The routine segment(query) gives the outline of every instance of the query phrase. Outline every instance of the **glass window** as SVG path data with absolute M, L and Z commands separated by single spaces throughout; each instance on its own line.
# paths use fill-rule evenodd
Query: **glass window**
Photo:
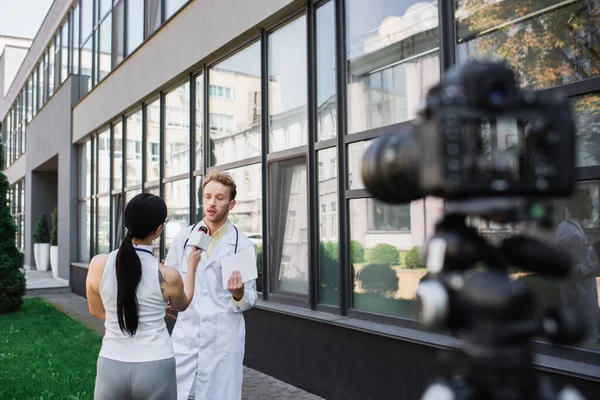
M 236 195 L 236 205 L 229 213 L 229 218 L 237 227 L 257 248 L 257 266 L 259 274 L 257 280 L 257 289 L 262 292 L 262 274 L 263 240 L 262 217 L 262 173 L 261 164 L 255 164 L 247 166 L 228 170 L 236 183 L 237 194 Z
M 160 99 L 158 99 L 146 106 L 146 138 L 147 142 L 146 147 L 146 182 L 158 181 L 160 174 L 160 110 Z
M 80 0 L 81 14 L 81 38 L 86 40 L 92 32 L 93 22 L 93 6 L 94 0 Z
M 105 16 L 108 11 L 110 11 L 111 7 L 112 0 L 98 0 L 99 6 L 99 14 L 100 18 L 98 19 L 102 19 Z
M 166 15 L 165 19 L 167 19 L 170 17 L 182 7 L 188 0 L 164 0 L 166 4 L 165 5 Z
M 294 295 L 307 296 L 309 287 L 308 252 L 308 232 L 307 187 L 306 166 L 304 157 L 278 162 L 274 162 L 269 165 L 269 181 L 270 205 L 269 216 L 270 232 L 269 267 L 270 287 L 272 292 Z
M 339 301 L 339 280 L 340 276 L 339 259 L 338 223 L 337 204 L 338 188 L 337 169 L 319 168 L 318 177 L 318 209 L 320 210 L 319 219 L 319 239 L 320 243 L 319 254 L 319 302 L 331 305 L 338 305 Z M 317 152 L 318 165 L 323 165 L 337 159 L 337 149 L 334 147 L 319 151 Z
M 144 38 L 144 0 L 127 0 L 127 44 L 126 55 L 131 54 L 142 42 Z
M 72 74 L 79 74 L 79 64 L 80 34 L 79 36 L 80 30 L 80 26 L 79 22 L 80 20 L 79 4 L 74 8 L 73 15 L 73 44 L 71 48 L 72 52 L 71 60 L 72 66 Z
M 110 139 L 110 133 L 109 129 L 107 129 L 98 135 L 97 142 L 98 149 L 97 170 L 97 193 L 101 194 L 110 192 L 110 162 L 111 158 Z
M 34 66 L 34 70 L 32 74 L 33 79 L 32 84 L 32 113 L 34 117 L 37 113 L 38 107 L 38 68 Z
M 189 172 L 190 168 L 190 162 L 189 158 L 190 150 L 190 133 L 189 129 L 190 115 L 189 107 L 190 99 L 189 83 L 187 82 L 168 93 L 165 97 L 165 151 L 164 176 L 169 177 Z
M 113 47 L 114 51 L 113 58 L 113 67 L 115 67 L 122 62 L 125 53 L 124 42 L 125 33 L 124 6 L 125 1 L 120 1 L 114 8 L 114 14 L 115 26 L 113 32 Z
M 125 149 L 127 154 L 126 163 L 126 178 L 125 187 L 128 187 L 136 185 L 141 185 L 142 181 L 142 111 L 140 110 L 128 116 L 126 120 L 126 140 L 127 140 Z
M 80 54 L 81 59 L 80 60 L 81 64 L 80 73 L 80 80 L 81 84 L 80 89 L 80 97 L 84 96 L 91 90 L 92 86 L 92 70 L 93 60 L 92 47 L 93 35 L 83 44 Z
M 261 155 L 261 90 L 260 61 L 260 41 L 253 44 L 211 68 L 209 78 L 211 87 L 217 87 L 223 91 L 223 96 L 209 96 L 211 149 L 214 149 L 214 160 L 211 159 L 211 165 L 217 165 Z
M 46 92 L 45 83 L 45 56 L 41 56 L 42 60 L 40 64 L 38 64 L 39 87 L 39 97 L 38 110 L 42 108 L 45 103 L 45 96 Z
M 97 206 L 96 210 L 97 214 L 96 227 L 96 254 L 105 254 L 110 252 L 110 243 L 109 239 L 110 227 L 110 198 L 107 196 L 102 196 L 97 199 Z
M 90 139 L 80 146 L 79 159 L 79 198 L 83 198 L 91 196 L 92 159 L 92 143 Z
M 596 165 L 600 164 L 600 93 L 593 93 L 573 98 L 573 111 L 576 117 L 577 139 L 577 165 L 582 167 Z
M 54 93 L 54 69 L 55 57 L 53 40 L 51 40 L 52 43 L 49 48 L 47 52 L 47 61 L 48 59 L 47 68 L 48 92 L 47 98 L 49 99 Z
M 146 19 L 145 17 L 146 24 L 146 29 L 145 38 L 149 37 L 154 31 L 160 27 L 162 19 L 162 15 L 161 0 L 145 0 L 146 4 Z
M 278 151 L 306 144 L 307 140 L 307 80 L 306 39 L 306 17 L 303 16 L 278 29 L 269 36 L 269 119 L 270 123 L 268 140 L 269 144 L 269 151 Z
M 67 78 L 69 74 L 68 64 L 69 52 L 69 20 L 67 19 L 61 30 L 61 78 L 60 83 L 64 82 Z
M 347 91 L 348 103 L 348 133 L 352 133 L 410 120 L 414 118 L 424 96 L 429 88 L 439 80 L 438 31 L 438 15 L 437 2 L 425 2 L 414 0 L 347 0 L 347 41 L 348 79 Z
M 189 178 L 177 181 L 171 182 L 164 184 L 164 198 L 167 206 L 169 222 L 164 228 L 165 236 L 165 251 L 167 254 L 174 237 L 180 230 L 186 227 L 190 224 L 189 218 L 190 210 L 190 197 Z
M 55 90 L 57 90 L 61 82 L 61 78 L 60 75 L 62 67 L 61 66 L 61 46 L 60 29 L 58 33 L 54 40 L 54 80 Z
M 330 1 L 317 9 L 316 24 L 317 71 L 316 75 L 317 83 L 317 119 L 318 123 L 317 140 L 324 140 L 336 137 L 337 124 L 336 103 L 336 75 L 335 18 L 335 12 L 334 1 Z
M 549 0 L 529 0 L 526 5 L 517 6 L 514 1 L 487 2 L 483 0 L 471 1 L 461 0 L 456 2 L 456 15 L 458 36 L 457 59 L 461 61 L 491 54 L 503 59 L 518 71 L 518 77 L 522 86 L 531 89 L 541 89 L 581 80 L 600 75 L 600 60 L 597 55 L 600 50 L 600 31 L 598 27 L 600 8 L 595 1 L 574 1 L 569 5 Z M 523 43 L 528 44 L 523 49 Z
M 112 154 L 113 166 L 113 183 L 112 190 L 121 190 L 122 188 L 123 157 L 123 136 L 122 123 L 119 121 L 113 125 L 113 150 Z
M 416 292 L 419 280 L 427 273 L 423 264 L 406 265 L 407 253 L 414 252 L 418 255 L 419 247 L 424 241 L 423 232 L 419 235 L 394 230 L 380 229 L 390 227 L 380 220 L 373 217 L 380 218 L 382 208 L 396 210 L 387 212 L 391 215 L 401 214 L 410 221 L 410 205 L 390 206 L 373 199 L 354 199 L 349 201 L 350 215 L 350 237 L 351 241 L 350 256 L 354 281 L 353 300 L 353 308 L 361 310 L 404 317 L 414 318 Z M 419 208 L 414 202 L 414 212 L 419 214 L 421 225 L 425 217 L 423 207 Z
M 153 251 L 153 255 L 158 258 L 160 257 L 160 251 L 162 240 L 162 236 L 161 238 L 152 242 Z M 145 187 L 144 192 L 153 194 L 156 196 L 160 196 L 160 190 L 158 186 L 154 186 L 150 187 Z M 168 223 L 167 226 L 169 225 Z
M 31 122 L 33 109 L 33 84 L 31 76 L 27 82 L 27 123 Z
M 364 189 L 365 187 L 362 178 L 361 170 L 362 166 L 362 160 L 364 153 L 369 146 L 373 143 L 374 139 L 352 143 L 347 146 L 348 168 L 348 189 Z
M 99 41 L 99 55 L 98 53 L 99 61 L 99 82 L 111 71 L 112 57 L 112 20 L 110 14 L 102 23 L 100 26 Z
M 112 206 L 111 226 L 113 233 L 113 240 L 111 248 L 118 248 L 124 236 L 123 215 L 122 193 L 111 196 Z
M 203 170 L 204 166 L 204 154 L 203 150 L 204 146 L 204 85 L 203 74 L 197 76 L 195 81 L 196 87 L 196 103 L 195 140 L 195 170 Z M 211 141 L 210 150 L 211 148 L 211 165 L 216 164 L 216 157 L 214 153 L 214 146 Z
M 86 262 L 90 260 L 90 255 L 91 231 L 90 233 L 91 225 L 91 199 L 87 199 L 89 200 L 79 202 L 79 241 L 78 239 L 79 249 L 78 253 L 80 261 Z

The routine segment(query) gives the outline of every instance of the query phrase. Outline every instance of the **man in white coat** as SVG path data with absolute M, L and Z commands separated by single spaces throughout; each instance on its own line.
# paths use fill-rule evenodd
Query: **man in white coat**
M 255 245 L 228 220 L 229 211 L 235 206 L 236 184 L 228 173 L 213 170 L 204 178 L 202 190 L 204 219 L 197 224 L 183 229 L 174 238 L 164 264 L 178 268 L 184 277 L 187 270 L 186 258 L 191 249 L 185 244 L 194 226 L 205 225 L 211 238 L 209 248 L 204 252 L 197 268 L 195 292 L 192 302 L 186 311 L 179 313 L 171 335 L 176 361 L 178 400 L 185 400 L 192 397 L 198 400 L 241 400 L 243 376 L 243 362 L 245 347 L 245 323 L 242 312 L 254 306 L 257 298 L 255 280 L 243 284 L 239 272 L 234 271 L 228 281 L 228 290 L 223 289 L 221 270 L 221 259 Z

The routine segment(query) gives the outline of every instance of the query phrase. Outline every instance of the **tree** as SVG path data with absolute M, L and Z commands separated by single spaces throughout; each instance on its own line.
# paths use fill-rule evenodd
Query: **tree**
M 469 57 L 476 58 L 482 56 L 494 55 L 506 61 L 516 71 L 521 86 L 531 89 L 549 88 L 572 82 L 600 76 L 600 2 L 589 0 L 585 0 L 557 8 L 532 18 L 497 29 L 492 29 L 513 20 L 556 5 L 556 0 L 506 0 L 499 2 L 494 2 L 479 0 L 458 0 L 457 5 L 457 28 L 459 39 L 468 49 Z M 575 100 L 574 111 L 578 117 L 579 151 L 579 160 L 585 165 L 600 163 L 600 95 L 588 95 Z
M 0 313 L 6 313 L 13 312 L 19 309 L 22 304 L 22 299 L 25 293 L 25 277 L 23 271 L 23 255 L 16 246 L 16 238 L 17 228 L 11 215 L 8 194 L 10 187 L 8 180 L 5 174 L 0 171 Z M 0 151 L 0 165 L 4 165 L 4 156 L 2 151 Z
M 55 207 L 52 212 L 52 227 L 50 241 L 51 246 L 57 246 L 57 242 L 58 224 L 58 211 L 56 207 Z

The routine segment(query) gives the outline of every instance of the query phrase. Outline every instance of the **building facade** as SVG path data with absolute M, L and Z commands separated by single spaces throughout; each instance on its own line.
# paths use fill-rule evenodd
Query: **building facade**
M 599 197 L 600 167 L 600 5 L 593 0 L 552 1 L 426 0 L 254 0 L 250 1 L 178 0 L 55 0 L 0 106 L 6 174 L 12 184 L 11 207 L 19 232 L 18 241 L 27 265 L 34 267 L 32 236 L 37 218 L 58 208 L 59 277 L 70 280 L 73 291 L 85 297 L 85 278 L 90 257 L 117 248 L 125 233 L 122 216 L 127 201 L 143 191 L 162 196 L 167 204 L 169 221 L 154 253 L 163 259 L 177 231 L 202 218 L 201 178 L 213 167 L 231 172 L 238 185 L 237 204 L 229 217 L 257 245 L 260 297 L 255 308 L 246 313 L 247 335 L 245 364 L 327 398 L 418 398 L 435 374 L 445 371 L 436 354 L 458 347 L 455 336 L 424 331 L 415 320 L 415 294 L 426 271 L 416 255 L 444 211 L 444 200 L 430 197 L 399 205 L 386 204 L 372 197 L 361 180 L 362 153 L 379 136 L 396 131 L 413 119 L 425 93 L 452 65 L 484 55 L 504 59 L 516 69 L 522 87 L 544 91 L 560 89 L 572 98 L 578 126 L 577 178 L 596 208 L 582 226 L 590 243 L 600 239 Z M 596 332 L 581 346 L 557 346 L 540 339 L 535 345 L 535 367 L 549 374 L 557 384 L 573 383 L 591 399 L 600 389 L 600 355 L 597 274 L 590 274 L 584 304 Z M 490 125 L 496 147 L 511 147 L 520 127 L 513 121 L 494 121 Z M 472 220 L 483 235 L 504 237 L 528 227 Z M 556 299 L 564 289 L 539 283 L 541 298 Z

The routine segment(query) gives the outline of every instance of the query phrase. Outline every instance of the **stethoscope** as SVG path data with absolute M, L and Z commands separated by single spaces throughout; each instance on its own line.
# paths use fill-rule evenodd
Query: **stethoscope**
M 200 222 L 197 222 L 197 223 L 193 225 L 189 235 L 188 236 L 183 245 L 183 251 L 181 256 L 179 265 L 181 266 L 182 264 L 185 253 L 186 246 L 189 240 L 189 238 L 194 229 L 198 224 Z M 234 254 L 237 253 L 239 234 L 238 228 L 234 225 L 232 224 L 236 231 L 236 239 L 234 251 Z

